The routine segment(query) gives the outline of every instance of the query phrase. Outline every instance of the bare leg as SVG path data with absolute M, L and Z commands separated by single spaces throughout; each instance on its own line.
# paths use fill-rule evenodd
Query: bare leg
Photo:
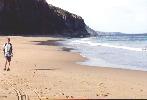
M 9 65 L 9 66 L 7 70 L 8 71 L 10 71 L 10 61 L 8 61 Z
M 7 64 L 7 60 L 6 58 L 5 66 L 4 70 L 6 70 Z
M 7 71 L 10 71 L 10 61 L 7 63 L 9 63 L 9 67 L 8 67 Z
M 9 61 L 9 65 L 10 67 L 10 63 Z

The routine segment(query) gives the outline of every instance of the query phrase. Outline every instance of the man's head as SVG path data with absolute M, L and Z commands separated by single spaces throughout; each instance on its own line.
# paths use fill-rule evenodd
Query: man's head
M 7 42 L 10 43 L 10 38 L 7 38 Z

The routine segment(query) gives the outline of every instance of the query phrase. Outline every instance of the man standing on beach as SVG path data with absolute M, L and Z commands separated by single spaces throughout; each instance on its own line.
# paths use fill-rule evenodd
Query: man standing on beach
M 6 59 L 5 66 L 4 70 L 10 71 L 10 66 L 11 58 L 13 55 L 12 49 L 13 51 L 12 46 L 12 44 L 10 42 L 10 38 L 7 38 L 7 43 L 5 43 L 3 47 L 4 55 Z M 9 63 L 9 67 L 7 69 L 7 63 Z

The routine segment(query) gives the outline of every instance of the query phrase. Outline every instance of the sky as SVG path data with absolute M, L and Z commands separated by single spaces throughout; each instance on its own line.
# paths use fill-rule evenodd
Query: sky
M 147 33 L 147 0 L 46 0 L 48 3 L 66 10 L 70 12 L 81 16 L 84 20 L 87 25 L 93 29 L 97 31 L 111 32 L 115 32 L 134 33 Z

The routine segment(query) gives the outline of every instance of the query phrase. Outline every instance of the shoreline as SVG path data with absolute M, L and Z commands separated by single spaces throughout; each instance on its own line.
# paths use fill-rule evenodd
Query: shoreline
M 23 94 L 24 93 L 29 96 L 30 100 L 34 100 L 39 97 L 43 100 L 52 99 L 119 99 L 124 98 L 128 99 L 143 98 L 147 98 L 147 82 L 146 75 L 147 77 L 147 72 L 143 71 L 138 71 L 122 69 L 111 68 L 95 67 L 77 64 L 76 62 L 80 62 L 86 60 L 78 53 L 69 52 L 69 49 L 62 50 L 62 46 L 56 45 L 50 41 L 60 40 L 60 38 L 48 37 L 37 37 L 31 36 L 33 37 L 10 36 L 14 47 L 14 56 L 12 59 L 11 72 L 4 72 L 2 68 L 0 70 L 1 75 L 0 92 L 1 90 L 0 96 L 7 96 L 8 99 L 11 95 L 12 96 L 16 97 L 15 91 L 6 83 L 11 83 L 11 85 L 18 90 Z M 0 59 L 1 61 L 0 66 L 2 66 L 5 58 L 2 58 L 2 54 L 0 54 Z M 0 45 L 1 47 L 6 37 L 0 37 L 1 40 Z M 40 42 L 46 45 L 38 45 L 38 42 L 32 42 L 34 41 L 42 41 Z M 42 42 L 46 40 L 48 42 Z M 6 100 L 12 100 L 11 98 Z M 45 44 L 49 43 L 49 45 Z
M 142 59 L 143 59 L 143 57 L 146 55 L 144 54 L 144 56 L 142 56 L 141 57 L 139 56 L 139 53 L 138 56 L 133 56 L 133 54 L 135 55 L 134 52 L 130 54 L 129 54 L 130 53 L 130 51 L 124 51 L 123 49 L 121 49 L 115 52 L 119 52 L 120 51 L 122 52 L 123 51 L 126 54 L 128 53 L 128 58 L 129 60 L 127 61 L 127 60 L 125 61 L 125 60 L 123 60 L 123 58 L 122 57 L 119 57 L 119 54 L 116 54 L 114 53 L 114 55 L 112 56 L 110 55 L 110 58 L 107 59 L 107 56 L 109 56 L 109 55 L 105 55 L 105 53 L 107 54 L 108 53 L 109 54 L 110 53 L 110 54 L 113 54 L 113 52 L 111 52 L 111 50 L 115 50 L 116 48 L 106 48 L 106 47 L 101 46 L 99 47 L 100 50 L 98 50 L 98 47 L 97 48 L 92 46 L 86 46 L 84 44 L 82 44 L 81 45 L 79 44 L 80 43 L 80 40 L 79 39 L 77 41 L 79 41 L 79 43 L 76 45 L 74 43 L 72 44 L 72 42 L 76 42 L 75 38 L 74 40 L 65 40 L 66 42 L 60 42 L 62 43 L 65 44 L 65 47 L 67 47 L 68 48 L 69 47 L 69 48 L 73 48 L 74 51 L 71 51 L 71 52 L 78 52 L 82 57 L 86 58 L 86 61 L 83 62 L 78 62 L 78 64 L 80 64 L 80 65 L 94 66 L 94 67 L 100 66 L 105 68 L 106 67 L 106 68 L 126 69 L 126 70 L 147 71 L 146 67 L 145 67 L 145 60 L 141 60 L 141 59 L 139 59 L 140 58 L 142 57 Z M 87 49 L 89 47 L 89 48 L 95 48 L 95 50 L 98 50 L 98 53 L 92 53 L 95 52 L 93 49 Z M 138 57 L 138 59 L 137 60 L 134 60 L 134 59 L 131 60 L 130 57 Z M 114 60 L 111 60 L 111 57 L 113 57 L 114 56 Z M 123 53 L 120 53 L 120 56 L 123 56 Z M 68 45 L 68 42 L 71 43 L 71 46 L 70 45 Z M 124 56 L 126 60 L 127 59 L 127 56 Z M 110 49 L 110 52 L 106 51 L 105 50 L 109 50 Z M 86 47 L 86 50 L 83 49 L 84 47 Z M 142 52 L 141 53 L 139 51 L 140 55 L 142 54 L 143 55 Z M 115 60 L 115 57 L 119 60 Z M 118 63 L 122 61 L 124 61 L 122 63 Z M 134 63 L 134 61 L 136 61 L 137 63 Z M 104 53 L 104 55 L 100 55 Z M 104 52 L 102 50 L 104 50 Z M 143 53 L 145 53 L 144 51 Z M 96 56 L 94 54 L 96 54 Z M 138 64 L 140 62 L 140 64 Z M 80 47 L 80 46 L 82 46 Z M 86 51 L 86 50 L 88 50 Z M 128 52 L 126 53 L 126 52 Z M 118 55 L 116 56 L 116 55 Z M 99 56 L 101 56 L 99 57 Z M 141 63 L 143 63 L 141 64 Z M 82 41 L 82 40 L 81 40 Z M 79 47 L 78 46 L 79 46 Z M 82 47 L 83 47 L 83 48 Z
M 123 70 L 138 71 L 147 72 L 147 70 L 139 69 L 135 69 L 131 68 L 133 69 L 129 68 L 120 68 L 124 66 L 122 65 L 116 65 L 112 64 L 111 66 L 107 66 L 103 65 L 103 66 L 98 65 L 94 65 L 86 64 L 84 63 L 90 60 L 88 57 L 82 55 L 81 52 L 80 52 L 75 48 L 66 46 L 64 43 L 60 43 L 60 40 L 58 41 L 54 41 L 57 42 L 57 45 L 55 43 L 55 46 L 58 46 L 64 51 L 65 51 L 73 53 L 77 53 L 85 60 L 81 61 L 78 61 L 74 63 L 84 66 L 94 67 L 105 68 L 110 68 L 114 69 Z M 67 40 L 64 40 L 64 37 L 61 41 L 65 41 Z M 73 50 L 77 51 L 75 52 L 71 50 Z M 120 67 L 115 67 L 118 66 Z M 63 47 L 60 47 L 61 46 Z M 112 66 L 113 65 L 115 66 Z

